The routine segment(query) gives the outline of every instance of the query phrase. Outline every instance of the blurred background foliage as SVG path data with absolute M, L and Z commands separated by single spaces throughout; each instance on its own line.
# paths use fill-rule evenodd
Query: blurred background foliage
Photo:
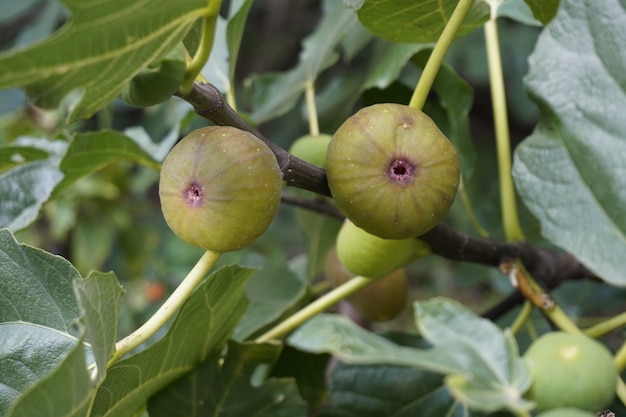
M 126 306 L 120 327 L 121 334 L 126 334 L 143 322 L 186 274 L 203 252 L 178 240 L 167 227 L 160 213 L 157 188 L 158 172 L 148 167 L 119 163 L 79 181 L 45 206 L 39 221 L 16 235 L 19 240 L 67 258 L 85 275 L 91 270 L 114 270 L 127 291 Z M 67 132 L 112 128 L 120 131 L 142 128 L 153 140 L 170 141 L 173 129 L 183 134 L 208 123 L 194 114 L 186 103 L 174 98 L 158 106 L 138 110 L 118 100 L 88 120 L 67 126 L 62 125 L 62 110 L 48 112 L 29 106 L 21 90 L 0 91 L 0 145 L 7 145 L 21 137 L 67 138 Z M 315 28 L 322 14 L 320 0 L 283 1 L 279 0 L 256 0 L 250 12 L 236 69 L 237 97 L 240 112 L 245 115 L 254 108 L 255 77 L 260 74 L 289 70 L 297 64 L 302 39 Z M 502 236 L 501 230 L 491 102 L 483 31 L 479 29 L 456 42 L 447 56 L 447 62 L 474 90 L 474 102 L 470 114 L 471 139 L 476 147 L 476 159 L 472 180 L 467 185 L 478 220 L 496 238 Z M 479 312 L 495 304 L 511 291 L 508 280 L 492 268 L 451 262 L 431 256 L 408 267 L 412 301 L 438 295 L 450 296 Z M 350 77 L 363 63 L 363 54 L 352 59 L 342 58 L 316 81 L 319 94 L 321 131 L 332 134 L 342 121 L 357 108 L 375 102 L 408 102 L 419 70 L 412 62 L 408 64 L 397 81 L 383 89 L 370 88 L 347 106 L 338 100 L 351 89 Z M 309 237 L 297 218 L 296 209 L 284 203 L 270 229 L 252 247 L 222 256 L 221 264 L 236 262 L 261 267 L 259 275 L 271 277 L 289 270 L 305 274 L 307 250 Z M 524 92 L 523 78 L 527 71 L 527 60 L 541 29 L 502 18 L 499 27 L 513 143 L 518 143 L 531 132 L 538 119 L 537 108 Z M 69 17 L 61 2 L 50 0 L 24 0 L 20 2 L 0 1 L 0 52 L 23 47 L 46 37 Z M 623 293 L 598 283 L 574 282 L 563 285 L 555 296 L 573 316 L 601 314 L 620 305 Z M 283 115 L 260 125 L 260 131 L 286 149 L 295 139 L 309 132 L 302 98 L 298 105 Z M 459 230 L 475 235 L 462 204 L 457 200 L 445 222 Z M 389 323 L 375 325 L 376 330 L 414 329 L 412 314 L 407 306 L 406 313 Z M 522 211 L 522 223 L 531 240 L 538 240 L 538 227 L 530 214 Z M 432 96 L 426 108 L 437 114 L 437 97 Z M 601 310 L 592 300 L 603 299 Z M 319 280 L 319 271 L 315 270 L 312 279 Z M 511 320 L 511 313 L 501 320 Z

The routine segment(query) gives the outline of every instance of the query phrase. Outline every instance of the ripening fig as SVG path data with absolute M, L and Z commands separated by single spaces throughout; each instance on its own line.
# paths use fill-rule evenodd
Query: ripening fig
M 574 334 L 558 331 L 545 334 L 532 343 L 524 355 L 529 364 L 533 378 L 532 384 L 526 396 L 536 403 L 538 412 L 555 408 L 570 407 L 591 411 L 597 411 L 609 406 L 614 398 L 618 374 L 611 352 L 601 343 L 582 334 Z
M 163 214 L 168 225 L 180 239 L 195 246 L 221 253 L 240 249 L 251 244 L 266 230 L 277 212 L 280 201 L 282 182 L 280 169 L 274 155 L 262 141 L 253 135 L 233 127 L 211 126 L 193 131 L 179 142 L 171 151 L 163 162 L 159 185 L 159 192 Z
M 454 147 L 428 116 L 421 111 L 404 105 L 387 103 L 373 105 L 362 109 L 345 121 L 335 133 L 328 148 L 326 170 L 330 189 L 337 205 L 353 223 L 372 234 L 389 239 L 404 239 L 419 236 L 436 226 L 445 216 L 454 200 L 460 180 L 460 174 L 457 155 Z
M 326 155 L 328 146 L 331 140 L 332 136 L 327 134 L 321 134 L 316 136 L 308 135 L 303 136 L 295 140 L 289 148 L 289 153 L 303 160 L 319 167 L 324 168 L 326 164 Z
M 370 321 L 386 321 L 394 319 L 404 311 L 407 304 L 408 284 L 405 270 L 400 268 L 374 281 L 346 299 L 362 317 Z M 335 248 L 331 248 L 326 255 L 324 266 L 324 274 L 334 288 L 356 276 L 346 268 L 339 259 Z
M 345 220 L 337 236 L 336 242 L 337 254 L 343 265 L 354 274 L 372 278 L 379 278 L 418 259 L 431 253 L 429 246 L 424 242 L 414 238 L 398 240 L 384 239 L 369 233 L 355 225 L 349 220 Z

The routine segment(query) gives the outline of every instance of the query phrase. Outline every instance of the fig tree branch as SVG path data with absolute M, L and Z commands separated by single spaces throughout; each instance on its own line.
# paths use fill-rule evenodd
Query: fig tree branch
M 232 126 L 250 132 L 265 142 L 275 155 L 287 185 L 308 190 L 326 196 L 331 196 L 330 190 L 327 183 L 325 171 L 320 168 L 293 156 L 285 150 L 272 142 L 256 129 L 248 124 L 226 101 L 219 89 L 208 83 L 194 83 L 191 92 L 184 94 L 179 91 L 176 95 L 188 102 L 193 106 L 196 113 L 218 125 L 225 126 Z
M 476 263 L 498 267 L 505 259 L 519 259 L 534 278 L 548 288 L 556 288 L 562 281 L 586 278 L 597 278 L 572 255 L 533 246 L 525 242 L 507 243 L 492 239 L 476 238 L 458 232 L 442 223 L 419 238 L 429 244 L 434 253 L 451 260 Z M 209 83 L 194 83 L 192 90 L 187 94 L 176 94 L 191 104 L 197 114 L 219 125 L 233 126 L 251 133 L 263 140 L 275 154 L 287 185 L 308 190 L 324 196 L 331 196 L 324 170 L 292 156 L 288 152 L 265 137 L 255 128 L 249 125 L 235 110 L 230 107 L 219 90 Z M 299 206 L 337 217 L 337 211 L 327 211 L 317 204 L 307 203 L 296 199 L 292 202 Z M 294 199 L 286 196 L 286 200 Z

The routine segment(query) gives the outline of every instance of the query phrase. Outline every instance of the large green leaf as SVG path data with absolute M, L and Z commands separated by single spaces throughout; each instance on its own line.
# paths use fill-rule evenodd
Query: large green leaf
M 454 0 L 433 1 L 429 0 L 364 0 L 362 5 L 357 11 L 360 22 L 378 36 L 395 42 L 433 42 L 438 39 L 445 25 L 448 21 L 458 1 Z M 475 1 L 468 13 L 459 31 L 459 36 L 467 33 L 479 26 L 489 17 L 489 7 L 485 1 Z
M 255 278 L 248 283 L 246 290 L 246 295 L 250 303 L 233 336 L 240 341 L 249 338 L 257 332 L 275 321 L 298 303 L 305 294 L 308 280 L 301 262 L 297 258 L 287 263 L 283 251 L 275 251 L 272 256 L 248 258 L 245 262 L 256 264 L 260 263 L 263 267 L 255 274 Z
M 60 164 L 64 177 L 54 192 L 59 192 L 77 180 L 104 168 L 109 165 L 123 161 L 128 161 L 146 165 L 159 169 L 159 164 L 131 138 L 119 132 L 110 130 L 103 130 L 96 132 L 80 133 L 76 134 Z
M 446 386 L 457 400 L 476 410 L 490 412 L 505 409 L 517 411 L 530 409 L 530 404 L 521 398 L 531 381 L 528 371 L 519 355 L 515 341 L 510 334 L 504 333 L 491 322 L 480 318 L 458 303 L 443 299 L 415 303 L 417 325 L 422 336 L 432 345 L 432 349 L 418 349 L 397 345 L 390 341 L 360 328 L 344 317 L 333 315 L 320 315 L 307 322 L 289 337 L 288 342 L 298 349 L 316 353 L 331 353 L 341 360 L 353 364 L 381 364 L 407 366 L 448 375 L 446 379 Z
M 530 56 L 530 71 L 526 82 L 530 92 L 541 108 L 543 117 L 537 129 L 516 151 L 513 172 L 517 186 L 525 204 L 540 221 L 542 235 L 553 243 L 570 252 L 607 282 L 622 286 L 626 285 L 623 262 L 626 257 L 626 138 L 626 122 L 621 111 L 626 105 L 626 78 L 622 67 L 626 57 L 626 9 L 623 3 L 616 0 L 602 2 L 563 0 L 557 15 L 540 36 L 535 52 Z
M 147 403 L 148 399 L 158 391 L 192 370 L 207 357 L 223 348 L 245 310 L 247 303 L 244 292 L 245 285 L 255 269 L 240 267 L 234 265 L 221 268 L 206 278 L 185 303 L 177 315 L 168 332 L 162 339 L 140 352 L 120 361 L 108 369 L 107 376 L 97 393 L 93 405 L 91 416 L 113 416 L 117 417 L 132 416 Z
M 6 170 L 0 173 L 0 223 L 0 227 L 5 227 L 15 231 L 22 229 L 34 221 L 37 217 L 43 204 L 47 201 L 56 186 L 62 180 L 63 175 L 59 168 L 59 163 L 67 148 L 67 143 L 63 141 L 48 141 L 29 138 L 21 138 L 17 145 L 23 146 L 28 155 L 35 155 L 37 148 L 48 155 L 42 159 L 36 157 L 30 158 L 13 153 L 10 158 L 24 159 L 20 163 L 14 164 Z M 13 145 L 10 149 L 17 149 Z
M 329 408 L 322 416 L 327 417 L 335 416 L 350 417 L 374 417 L 383 416 L 406 417 L 418 416 L 423 417 L 433 417 L 457 415 L 457 411 L 467 413 L 466 407 L 452 398 L 445 386 L 441 375 L 420 370 L 415 368 L 383 365 L 353 365 L 341 363 L 333 370 L 329 385 Z
M 306 415 L 306 404 L 300 397 L 294 381 L 287 379 L 271 379 L 258 383 L 254 383 L 255 372 L 261 367 L 267 367 L 275 362 L 281 350 L 279 345 L 240 344 L 236 342 L 229 343 L 226 357 L 212 357 L 191 373 L 180 379 L 162 391 L 151 400 L 148 407 L 151 417 L 297 417 Z
M 21 416 L 70 416 L 85 410 L 92 386 L 85 359 L 85 348 L 82 343 L 83 327 L 79 325 L 81 310 L 74 293 L 73 282 L 82 282 L 82 278 L 73 266 L 63 258 L 23 244 L 19 244 L 8 230 L 4 229 L 0 231 L 0 286 L 2 290 L 0 297 L 0 395 L 0 415 Z
M 46 107 L 54 107 L 71 91 L 81 89 L 84 93 L 83 99 L 70 116 L 72 121 L 90 116 L 113 100 L 127 82 L 144 67 L 157 60 L 181 41 L 194 21 L 201 16 L 206 6 L 206 0 L 182 0 L 174 2 L 166 0 L 111 0 L 96 2 L 86 2 L 79 0 L 64 0 L 72 16 L 66 25 L 50 38 L 24 50 L 19 50 L 0 56 L 0 88 L 15 87 L 24 87 L 36 104 Z
M 90 344 L 96 367 L 94 381 L 98 384 L 102 382 L 106 374 L 106 365 L 114 353 L 117 334 L 117 327 L 122 299 L 125 293 L 113 272 L 108 273 L 92 272 L 83 280 L 75 280 L 74 284 L 79 303 L 84 312 L 85 336 L 86 341 Z
M 48 328 L 24 323 L 8 323 L 0 325 L 0 361 L 2 365 L 0 379 L 0 413 L 7 417 L 82 417 L 86 415 L 93 388 L 85 360 L 85 350 L 81 340 Z M 6 414 L 7 400 L 15 400 Z
M 525 0 L 531 9 L 535 18 L 541 22 L 541 23 L 546 24 L 554 17 L 558 8 L 560 0 Z
M 8 230 L 4 229 L 0 231 L 0 286 L 2 290 L 0 294 L 0 323 L 13 322 L 23 322 L 46 327 L 75 336 L 79 334 L 76 325 L 81 313 L 74 292 L 72 281 L 81 278 L 77 270 L 66 260 L 58 256 L 53 255 L 42 250 L 18 243 Z

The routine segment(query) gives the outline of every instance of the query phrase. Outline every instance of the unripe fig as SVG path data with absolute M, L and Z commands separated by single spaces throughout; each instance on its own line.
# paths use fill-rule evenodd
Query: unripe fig
M 558 408 L 543 412 L 536 417 L 597 417 L 594 413 L 580 409 L 567 407 L 568 408 Z
M 145 107 L 158 104 L 170 98 L 179 87 L 184 77 L 187 66 L 184 46 L 181 43 L 174 48 L 162 59 L 144 69 L 132 78 L 124 87 L 120 94 L 120 98 L 132 105 L 140 107 Z
M 382 277 L 377 279 L 367 286 L 346 299 L 362 317 L 370 321 L 388 321 L 396 317 L 405 310 L 407 302 L 408 284 L 405 270 L 402 267 Z M 324 266 L 324 274 L 334 288 L 356 276 L 346 269 L 339 259 L 335 247 L 327 253 Z
M 321 134 L 316 136 L 310 135 L 306 135 L 299 138 L 293 142 L 289 149 L 289 153 L 303 160 L 319 167 L 325 168 L 326 163 L 326 155 L 328 146 L 331 140 L 332 136 L 327 134 Z
M 345 220 L 337 236 L 336 245 L 337 255 L 344 266 L 354 274 L 372 278 L 379 278 L 418 259 L 431 253 L 427 244 L 415 238 L 398 240 L 384 239 L 369 233 L 355 225 L 349 220 Z
M 402 105 L 389 103 L 373 105 L 362 109 L 345 121 L 335 133 L 328 149 L 326 170 L 330 189 L 337 205 L 352 222 L 372 234 L 389 239 L 404 239 L 421 235 L 436 226 L 446 215 L 455 197 L 460 179 L 458 160 L 454 147 L 429 117 L 419 110 Z
M 610 405 L 614 397 L 618 374 L 611 352 L 602 344 L 581 334 L 564 333 L 559 331 L 545 334 L 531 344 L 524 356 L 528 362 L 533 375 L 533 382 L 527 394 L 528 398 L 536 403 L 538 412 L 563 407 L 572 407 L 590 411 L 598 411 Z
M 282 186 L 281 172 L 274 155 L 262 141 L 253 135 L 233 127 L 211 126 L 193 131 L 174 147 L 163 162 L 159 186 L 162 212 L 168 225 L 180 239 L 195 246 L 218 252 L 234 251 L 249 245 L 266 230 L 278 210 Z

